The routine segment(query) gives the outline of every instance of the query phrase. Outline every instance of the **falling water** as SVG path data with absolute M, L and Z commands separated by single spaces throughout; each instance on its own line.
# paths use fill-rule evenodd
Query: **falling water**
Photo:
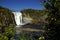
M 15 19 L 16 25 L 22 25 L 22 13 L 18 12 L 13 12 Z
M 22 22 L 23 17 L 22 19 L 22 13 L 20 12 L 13 12 L 15 19 L 16 24 L 17 26 L 15 27 L 21 27 L 19 26 L 24 25 L 28 23 L 30 22 L 25 20 L 25 18 Z M 24 22 L 23 23 L 23 21 L 24 21 Z

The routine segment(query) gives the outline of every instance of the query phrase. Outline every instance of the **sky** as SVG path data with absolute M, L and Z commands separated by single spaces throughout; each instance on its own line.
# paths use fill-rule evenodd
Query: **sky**
M 24 9 L 35 9 L 40 10 L 44 8 L 44 6 L 40 5 L 40 0 L 0 0 L 0 6 L 2 6 L 10 9 L 16 11 L 20 11 Z

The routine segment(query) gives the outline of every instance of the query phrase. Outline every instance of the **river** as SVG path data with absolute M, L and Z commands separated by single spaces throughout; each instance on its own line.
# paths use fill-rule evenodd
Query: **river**
M 43 32 L 29 32 L 17 30 L 16 29 L 15 40 L 19 40 L 19 38 L 23 33 L 24 35 L 23 36 L 28 40 L 29 40 L 30 35 L 32 35 L 33 38 L 38 39 L 42 33 Z M 24 25 L 21 27 L 19 28 L 31 28 L 36 29 L 43 30 L 43 27 L 39 25 Z

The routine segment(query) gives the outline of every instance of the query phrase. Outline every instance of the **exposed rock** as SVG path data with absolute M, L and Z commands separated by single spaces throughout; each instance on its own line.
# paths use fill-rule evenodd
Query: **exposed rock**
M 10 24 L 15 24 L 13 12 L 12 14 L 12 11 L 7 8 L 1 7 L 0 5 L 0 24 L 4 25 L 5 27 L 5 25 L 8 26 Z
M 27 17 L 25 19 L 27 18 L 28 20 L 31 19 L 33 19 L 31 21 L 33 22 L 29 23 L 28 24 L 41 25 L 44 21 L 45 23 L 45 19 L 48 18 L 46 16 L 48 15 L 44 12 L 47 10 L 41 10 L 29 9 L 25 9 L 21 11 L 23 15 L 23 17 Z

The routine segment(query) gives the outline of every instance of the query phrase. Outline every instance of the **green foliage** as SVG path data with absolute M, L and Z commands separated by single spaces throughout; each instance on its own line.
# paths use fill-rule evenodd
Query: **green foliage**
M 8 37 L 2 34 L 0 34 L 0 40 L 8 40 Z
M 39 40 L 45 40 L 45 37 L 43 36 L 43 32 L 39 38 Z
M 30 38 L 28 39 L 33 40 L 37 40 L 31 35 L 33 34 L 30 34 Z
M 0 7 L 0 40 L 14 40 L 14 37 L 13 37 L 15 33 L 15 30 L 13 28 L 15 23 L 14 22 L 14 14 L 13 16 L 12 11 L 7 8 L 5 8 L 1 6 Z
M 33 16 L 38 18 L 39 17 L 45 14 L 45 10 L 39 10 L 29 9 L 25 9 L 21 11 L 23 14 L 24 16 L 26 13 L 27 17 L 29 13 L 30 18 L 32 16 L 33 19 Z
M 48 11 L 49 14 L 47 19 L 49 23 L 49 25 L 45 27 L 46 31 L 46 40 L 60 40 L 60 0 L 46 0 L 48 1 L 44 0 L 44 2 L 43 2 L 45 7 Z M 48 37 L 47 38 L 47 36 L 48 36 Z
M 14 37 L 11 37 L 10 40 L 15 40 Z
M 21 34 L 19 38 L 21 39 L 19 40 L 38 40 L 36 39 L 32 36 L 32 34 L 30 34 L 30 36 L 27 38 L 24 33 L 22 34 Z
M 23 35 L 25 34 L 21 34 L 19 38 L 21 40 L 27 40 L 25 36 Z
M 5 33 L 4 34 L 8 36 L 8 35 L 12 35 L 12 37 L 15 33 L 15 29 L 14 31 L 13 26 L 11 23 L 8 28 L 7 26 L 5 29 Z
M 13 29 L 13 25 L 11 23 L 8 28 L 7 26 L 5 29 L 5 32 L 4 33 L 0 33 L 0 40 L 14 40 L 15 30 Z

